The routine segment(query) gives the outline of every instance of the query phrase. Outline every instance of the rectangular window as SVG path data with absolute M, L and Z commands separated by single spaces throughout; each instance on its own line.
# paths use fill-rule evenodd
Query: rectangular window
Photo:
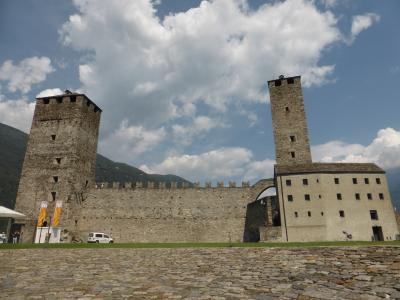
M 376 178 L 376 182 L 377 184 L 381 184 L 381 182 L 380 178 Z
M 339 216 L 343 218 L 345 217 L 345 214 L 343 210 L 339 210 Z
M 339 184 L 339 178 L 334 178 L 334 180 L 335 184 Z
M 76 102 L 76 96 L 70 96 L 70 102 Z
M 378 220 L 378 215 L 376 210 L 370 210 L 371 221 L 372 220 Z
M 359 193 L 355 193 L 355 198 L 356 200 L 360 200 L 360 194 Z
M 288 195 L 287 198 L 289 202 L 293 202 L 293 195 Z
M 305 194 L 304 197 L 306 201 L 310 201 L 310 195 L 309 194 Z
M 368 200 L 372 200 L 372 194 L 371 193 L 367 193 L 367 196 Z
M 297 218 L 298 216 L 298 212 L 294 212 L 295 217 Z
M 49 104 L 50 100 L 48 97 L 47 99 L 43 99 L 43 103 L 45 104 Z
M 58 181 L 58 176 L 53 176 L 53 180 L 56 184 Z
M 364 178 L 364 180 L 365 184 L 369 184 L 369 179 L 368 178 Z
M 296 140 L 296 137 L 293 135 L 290 136 L 290 141 L 293 142 L 297 141 Z
M 286 112 L 290 112 L 290 110 L 288 106 L 286 106 L 285 109 Z
M 63 100 L 63 98 L 61 97 L 57 97 L 56 99 L 57 103 L 61 104 Z
M 55 158 L 57 164 L 60 164 L 61 162 L 61 158 Z
M 308 185 L 308 179 L 303 179 L 303 185 Z
M 56 200 L 56 192 L 51 192 L 53 202 L 54 201 Z
M 292 180 L 288 179 L 286 181 L 286 186 L 291 186 L 291 181 Z
M 275 86 L 281 86 L 281 80 L 275 80 Z
M 341 193 L 337 193 L 337 200 L 342 200 L 342 197 Z
M 357 178 L 352 178 L 353 184 L 358 184 Z
M 379 198 L 380 200 L 384 200 L 384 194 L 383 193 L 379 193 Z
M 311 211 L 308 211 L 308 217 L 311 217 Z
M 291 152 L 290 153 L 292 158 L 295 158 L 295 152 L 293 151 Z
M 292 78 L 288 78 L 287 81 L 288 84 L 294 84 L 294 79 Z
M 54 142 L 56 138 L 56 135 L 51 135 L 51 138 Z

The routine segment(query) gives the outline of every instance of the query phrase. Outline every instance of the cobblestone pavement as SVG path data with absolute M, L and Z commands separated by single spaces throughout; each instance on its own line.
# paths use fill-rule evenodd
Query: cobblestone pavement
M 142 249 L 56 249 L 0 250 L 0 299 L 64 299 L 68 298 L 89 299 L 280 299 L 372 299 L 389 298 L 400 299 L 400 247 L 383 247 L 343 248 L 326 247 L 307 249 L 266 248 Z

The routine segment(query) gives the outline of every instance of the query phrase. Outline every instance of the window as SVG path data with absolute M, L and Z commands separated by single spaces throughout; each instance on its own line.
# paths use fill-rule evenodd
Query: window
M 295 217 L 297 218 L 298 216 L 298 212 L 294 212 Z
M 343 210 L 339 210 L 339 216 L 343 218 L 345 217 L 345 214 Z
M 303 185 L 308 185 L 308 179 L 303 179 Z
M 291 181 L 292 180 L 288 179 L 286 181 L 286 186 L 291 186 Z
M 337 193 L 337 200 L 342 200 L 342 197 L 341 193 Z
M 275 86 L 281 86 L 281 80 L 275 80 Z
M 376 178 L 376 182 L 377 184 L 381 184 L 381 182 L 380 178 Z
M 380 200 L 384 200 L 384 194 L 383 193 L 379 193 L 379 198 Z
M 104 236 L 105 238 L 109 238 L 109 236 L 105 234 Z
M 293 195 L 288 195 L 287 198 L 289 202 L 293 202 Z
M 372 220 L 378 220 L 378 215 L 376 210 L 370 210 L 371 221 Z
M 368 200 L 372 200 L 372 194 L 371 193 L 367 193 L 367 196 Z
M 58 176 L 53 176 L 53 180 L 56 184 L 58 181 Z
M 352 178 L 353 184 L 358 184 L 357 178 Z
M 56 192 L 51 192 L 53 202 L 54 201 L 56 200 Z
M 288 78 L 287 81 L 288 84 L 294 84 L 294 79 L 292 78 Z
M 285 107 L 285 112 L 290 112 L 290 110 L 288 106 Z
M 102 234 L 95 234 L 95 237 L 102 238 L 103 237 Z
M 309 194 L 305 194 L 304 197 L 306 201 L 310 201 L 310 195 Z
M 364 178 L 364 180 L 365 184 L 369 184 L 369 179 L 368 178 Z
M 319 195 L 318 198 L 321 199 L 322 197 L 323 196 Z
M 43 99 L 43 103 L 45 104 L 49 104 L 50 100 L 48 97 L 47 99 Z
M 57 103 L 61 104 L 63 100 L 63 98 L 62 97 L 58 97 L 57 98 L 56 97 Z
M 55 158 L 57 164 L 60 164 L 61 162 L 61 158 Z
M 339 178 L 334 178 L 334 180 L 335 184 L 339 184 Z
M 290 153 L 292 158 L 295 158 L 295 152 L 293 151 L 291 152 Z
M 70 102 L 76 102 L 76 96 L 70 96 Z
M 290 136 L 290 141 L 293 142 L 297 141 L 296 140 L 296 137 L 293 135 Z
M 310 216 L 311 218 L 311 211 L 309 211 L 307 213 L 309 218 Z
M 51 139 L 54 141 L 56 139 L 56 135 L 51 135 Z
M 324 212 L 321 212 L 321 216 L 324 216 Z
M 360 194 L 359 193 L 355 193 L 355 198 L 356 200 L 360 200 Z

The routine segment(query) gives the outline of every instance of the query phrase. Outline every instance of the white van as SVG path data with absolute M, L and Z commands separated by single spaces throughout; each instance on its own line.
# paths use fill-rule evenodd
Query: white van
M 112 238 L 108 235 L 103 233 L 94 232 L 90 232 L 92 233 L 89 233 L 87 242 L 90 243 L 112 243 L 114 242 Z

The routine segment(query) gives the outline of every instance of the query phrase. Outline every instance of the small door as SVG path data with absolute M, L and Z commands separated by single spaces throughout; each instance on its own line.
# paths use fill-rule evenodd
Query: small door
M 380 226 L 373 226 L 372 229 L 373 231 L 373 235 L 374 241 L 384 241 L 384 235 L 383 237 L 382 227 Z

